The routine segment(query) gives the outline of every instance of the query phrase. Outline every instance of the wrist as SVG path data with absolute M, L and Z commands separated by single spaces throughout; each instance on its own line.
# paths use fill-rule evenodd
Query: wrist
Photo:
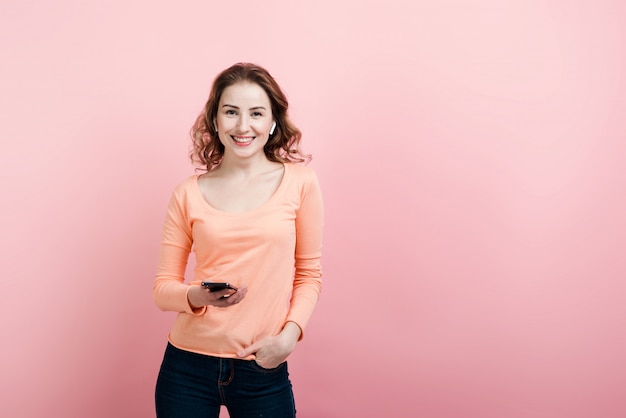
M 294 322 L 290 321 L 286 323 L 281 332 L 281 335 L 290 340 L 294 342 L 294 344 L 298 341 L 302 333 L 302 331 L 298 325 Z
M 199 286 L 189 286 L 188 290 L 187 291 L 187 301 L 189 305 L 192 309 L 193 310 L 201 308 L 203 306 L 197 304 L 196 295 L 196 288 Z

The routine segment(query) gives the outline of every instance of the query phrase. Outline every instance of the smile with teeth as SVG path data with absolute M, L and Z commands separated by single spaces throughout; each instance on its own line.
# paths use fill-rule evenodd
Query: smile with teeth
M 244 145 L 250 144 L 254 139 L 256 137 L 247 137 L 231 136 L 232 138 L 237 144 Z

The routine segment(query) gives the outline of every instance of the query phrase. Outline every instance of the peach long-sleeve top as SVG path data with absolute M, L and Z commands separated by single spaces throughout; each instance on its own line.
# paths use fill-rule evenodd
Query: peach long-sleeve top
M 230 213 L 217 210 L 206 201 L 200 192 L 197 175 L 189 177 L 175 188 L 169 203 L 163 227 L 161 249 L 153 292 L 155 303 L 162 310 L 179 312 L 168 339 L 175 346 L 185 350 L 220 357 L 235 358 L 238 351 L 265 337 L 278 334 L 288 320 L 295 322 L 303 331 L 316 305 L 321 288 L 321 271 L 320 262 L 322 242 L 323 206 L 319 183 L 313 170 L 305 166 L 287 163 L 285 168 L 282 181 L 272 197 L 258 208 L 242 213 Z M 224 308 L 209 306 L 193 310 L 186 297 L 189 287 L 199 285 L 203 280 L 228 282 L 237 287 L 247 284 L 249 292 L 240 303 Z M 196 265 L 192 279 L 186 284 L 184 275 L 191 250 L 195 253 Z

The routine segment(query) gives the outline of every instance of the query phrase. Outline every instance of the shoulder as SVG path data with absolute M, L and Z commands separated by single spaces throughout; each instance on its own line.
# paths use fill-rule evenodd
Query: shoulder
M 187 196 L 193 189 L 197 187 L 198 175 L 191 175 L 182 181 L 177 184 L 172 193 L 173 198 L 183 198 Z
M 288 183 L 294 188 L 291 190 L 297 190 L 301 200 L 306 198 L 308 196 L 312 196 L 321 195 L 320 187 L 316 172 L 311 167 L 301 164 L 288 163 L 290 164 L 286 164 L 286 174 L 289 180 Z
M 307 183 L 313 182 L 317 183 L 317 176 L 315 172 L 311 167 L 298 163 L 286 163 L 285 168 L 288 172 L 290 176 L 298 182 Z

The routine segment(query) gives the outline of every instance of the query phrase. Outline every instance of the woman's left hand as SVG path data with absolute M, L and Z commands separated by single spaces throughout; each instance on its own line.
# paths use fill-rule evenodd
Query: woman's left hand
M 262 368 L 271 369 L 277 367 L 284 362 L 294 349 L 301 334 L 300 327 L 293 322 L 287 322 L 281 333 L 275 336 L 267 337 L 253 344 L 237 353 L 240 358 L 244 358 L 252 354 L 256 355 L 256 361 Z

